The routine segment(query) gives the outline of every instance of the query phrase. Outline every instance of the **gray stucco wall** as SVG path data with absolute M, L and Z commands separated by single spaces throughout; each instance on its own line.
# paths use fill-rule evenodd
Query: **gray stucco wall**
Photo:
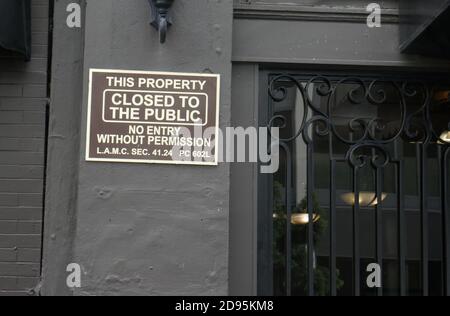
M 45 226 L 43 243 L 42 284 L 41 295 L 67 295 L 73 293 L 66 287 L 66 266 L 73 262 L 73 248 L 76 225 L 76 206 L 78 183 L 78 174 L 81 114 L 82 110 L 84 35 L 84 27 L 71 29 L 67 28 L 66 19 L 67 15 L 66 8 L 74 0 L 60 0 L 55 2 L 54 13 L 50 109 L 50 115 L 48 131 L 47 172 L 45 203 Z M 76 1 L 82 4 L 85 9 L 84 0 Z
M 79 263 L 83 268 L 82 288 L 75 291 L 75 295 L 164 295 L 223 295 L 228 293 L 228 221 L 229 197 L 229 166 L 223 163 L 217 167 L 201 167 L 98 163 L 88 163 L 84 161 L 88 74 L 89 68 L 128 69 L 160 71 L 207 72 L 222 74 L 222 87 L 220 121 L 222 127 L 229 124 L 230 114 L 231 48 L 232 2 L 217 0 L 176 0 L 172 11 L 174 25 L 169 31 L 167 43 L 161 46 L 158 41 L 158 34 L 149 24 L 151 11 L 146 0 L 97 0 L 88 2 L 86 12 L 84 63 L 84 100 L 79 106 L 83 109 L 81 128 L 81 147 L 79 159 L 79 180 L 73 262 Z

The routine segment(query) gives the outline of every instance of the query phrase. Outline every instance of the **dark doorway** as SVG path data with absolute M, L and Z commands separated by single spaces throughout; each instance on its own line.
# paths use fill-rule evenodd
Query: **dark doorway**
M 419 295 L 448 295 L 449 276 L 447 255 L 449 251 L 448 219 L 450 163 L 450 85 L 439 78 L 417 80 L 405 77 L 360 74 L 349 77 L 338 74 L 316 75 L 273 73 L 268 76 L 264 90 L 268 92 L 268 103 L 261 105 L 263 124 L 280 127 L 281 163 L 277 174 L 261 177 L 260 194 L 267 199 L 260 199 L 258 235 L 259 243 L 258 286 L 261 293 L 279 295 L 354 295 L 358 296 Z M 371 287 L 367 282 L 374 264 L 379 268 L 381 287 Z

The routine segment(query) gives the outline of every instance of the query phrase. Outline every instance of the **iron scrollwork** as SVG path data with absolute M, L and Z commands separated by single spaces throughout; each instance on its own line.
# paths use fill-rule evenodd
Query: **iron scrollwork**
M 433 95 L 436 91 L 428 84 L 423 82 L 393 81 L 377 79 L 366 80 L 356 77 L 350 77 L 333 81 L 325 76 L 315 76 L 307 81 L 302 81 L 291 75 L 283 74 L 275 77 L 269 83 L 269 95 L 273 102 L 277 103 L 285 101 L 289 92 L 289 87 L 294 87 L 298 89 L 303 103 L 303 115 L 300 126 L 291 137 L 279 138 L 280 142 L 288 143 L 302 136 L 306 144 L 312 144 L 315 136 L 331 136 L 348 146 L 346 158 L 353 167 L 361 167 L 369 162 L 376 168 L 383 168 L 393 160 L 387 146 L 402 138 L 405 142 L 417 143 L 425 145 L 434 142 L 441 146 L 450 146 L 449 140 L 444 139 L 433 123 L 432 107 L 437 105 L 433 101 Z M 384 119 L 377 115 L 370 117 L 352 117 L 347 124 L 348 131 L 352 134 L 352 138 L 341 134 L 338 125 L 334 119 L 333 112 L 339 88 L 346 85 L 350 87 L 345 96 L 349 104 L 362 107 L 368 104 L 378 106 L 386 104 L 393 99 L 399 101 L 395 121 L 398 125 L 387 135 L 387 125 Z M 276 113 L 270 120 L 268 124 L 268 128 L 276 126 L 282 129 L 286 127 L 287 117 Z M 409 107 L 408 103 L 414 98 L 414 106 Z M 450 131 L 450 120 L 447 125 Z
M 274 238 L 279 248 L 277 253 L 280 258 L 285 253 L 284 263 L 278 263 L 279 276 L 285 275 L 277 281 L 278 290 L 287 295 L 300 293 L 310 295 L 337 295 L 339 287 L 338 255 L 336 244 L 338 228 L 338 209 L 352 215 L 353 263 L 353 290 L 356 296 L 361 294 L 361 258 L 359 237 L 361 209 L 372 209 L 375 232 L 375 260 L 382 265 L 384 256 L 383 241 L 384 236 L 383 221 L 385 206 L 397 210 L 398 240 L 404 240 L 406 223 L 404 179 L 411 169 L 406 167 L 411 154 L 415 151 L 416 173 L 410 173 L 418 178 L 417 199 L 420 203 L 422 263 L 422 283 L 428 282 L 428 231 L 429 215 L 427 201 L 429 196 L 426 186 L 430 179 L 428 172 L 429 155 L 431 151 L 440 171 L 434 174 L 439 181 L 443 224 L 448 222 L 448 173 L 450 154 L 450 85 L 436 85 L 432 83 L 380 78 L 314 76 L 306 80 L 297 76 L 282 74 L 270 79 L 268 91 L 273 114 L 268 124 L 269 132 L 272 127 L 280 127 L 278 140 L 285 155 L 284 170 L 272 178 L 280 184 L 275 187 L 278 198 L 274 212 L 277 218 L 287 217 L 285 223 L 278 221 L 274 229 L 279 233 Z M 322 259 L 330 258 L 328 265 L 320 267 L 317 263 L 317 243 L 320 227 L 327 226 L 330 252 L 322 255 Z M 406 293 L 405 271 L 406 261 L 404 246 L 399 244 L 400 293 Z M 301 180 L 306 186 L 306 192 L 300 203 L 301 194 L 297 185 L 293 183 L 296 168 L 302 168 Z M 326 220 L 317 222 L 313 219 L 321 212 L 321 203 L 328 207 Z M 291 217 L 301 215 L 304 220 L 300 227 L 291 221 Z M 295 153 L 300 150 L 305 163 L 297 163 Z M 338 176 L 346 170 L 350 170 L 347 178 L 339 182 Z M 329 277 L 321 277 L 320 269 L 328 270 Z M 394 189 L 386 190 L 385 180 L 389 180 Z M 343 191 L 344 181 L 350 181 L 351 192 L 347 192 L 349 183 Z M 384 290 L 381 286 L 376 293 L 381 296 Z M 325 179 L 327 167 L 329 171 L 329 179 Z M 448 257 L 448 250 L 446 246 L 444 257 Z M 429 292 L 424 286 L 424 294 Z

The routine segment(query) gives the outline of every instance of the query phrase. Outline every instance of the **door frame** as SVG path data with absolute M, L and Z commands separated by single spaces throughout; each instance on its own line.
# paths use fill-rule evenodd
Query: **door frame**
M 231 163 L 230 204 L 230 266 L 229 270 L 230 282 L 229 295 L 255 295 L 268 296 L 272 295 L 273 281 L 271 276 L 272 254 L 270 247 L 261 247 L 260 243 L 270 242 L 273 231 L 272 225 L 263 219 L 272 214 L 271 206 L 272 199 L 269 181 L 259 171 L 259 164 L 253 163 Z M 332 71 L 329 67 L 309 65 L 300 65 L 245 63 L 234 63 L 232 78 L 232 115 L 231 126 L 235 127 L 240 126 L 244 127 L 255 126 L 265 127 L 269 118 L 269 112 L 267 106 L 269 97 L 266 89 L 271 73 L 290 72 L 296 74 L 305 73 L 350 74 L 366 75 L 372 72 L 377 75 L 387 74 L 391 77 L 401 77 L 412 76 L 417 72 L 416 68 L 392 69 L 385 67 L 335 66 Z M 428 73 L 421 72 L 421 76 L 428 76 Z M 450 243 L 447 243 L 446 247 L 450 249 Z M 264 191 L 268 194 L 260 194 Z M 436 73 L 432 75 L 436 77 Z M 449 276 L 445 277 L 449 280 Z

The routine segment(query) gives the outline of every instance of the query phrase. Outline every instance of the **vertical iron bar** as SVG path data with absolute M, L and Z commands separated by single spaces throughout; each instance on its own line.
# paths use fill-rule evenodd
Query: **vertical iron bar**
M 400 296 L 406 296 L 406 256 L 405 249 L 406 245 L 405 226 L 405 220 L 404 197 L 404 185 L 403 181 L 404 167 L 404 162 L 403 149 L 402 151 L 402 155 L 400 158 L 399 151 L 399 143 L 397 139 L 394 143 L 394 152 L 396 172 L 396 180 L 397 178 L 396 187 L 397 196 L 398 218 L 397 224 L 398 226 L 398 238 L 399 274 Z
M 446 253 L 445 246 L 445 224 L 444 220 L 443 189 L 442 191 L 443 185 L 443 181 L 444 175 L 438 171 L 443 171 L 442 146 L 437 145 L 437 153 L 438 173 L 439 193 L 439 198 L 441 214 L 442 244 L 442 250 L 441 248 L 442 254 L 441 266 L 442 280 L 442 295 L 445 295 L 445 280 L 446 276 L 445 267 L 445 251 Z
M 337 296 L 337 287 L 336 280 L 337 282 L 336 270 L 337 266 L 336 261 L 336 182 L 335 177 L 336 161 L 331 157 L 330 170 L 330 272 L 331 292 L 331 296 Z
M 445 296 L 450 296 L 450 262 L 449 258 L 450 252 L 450 243 L 448 207 L 448 170 L 447 166 L 448 160 L 450 153 L 450 147 L 447 147 L 444 152 L 442 147 L 440 145 L 439 152 L 439 156 L 441 175 L 441 193 L 442 215 L 442 223 L 443 245 L 443 271 L 444 293 Z
M 406 296 L 406 257 L 405 248 L 406 244 L 405 231 L 405 221 L 404 198 L 404 186 L 403 181 L 404 167 L 403 160 L 399 160 L 397 164 L 397 176 L 398 180 L 397 185 L 397 192 L 398 214 L 398 231 L 399 271 L 400 293 L 401 296 Z
M 286 157 L 286 218 L 286 280 L 286 295 L 291 297 L 292 293 L 292 228 L 291 223 L 292 213 L 292 209 L 291 205 L 292 201 L 291 197 L 292 177 L 292 161 L 291 152 L 288 145 L 284 144 L 279 144 L 285 149 Z
M 358 167 L 353 167 L 353 191 L 355 196 L 355 200 L 353 208 L 353 248 L 354 270 L 354 296 L 360 296 L 360 247 L 359 238 L 360 234 L 359 225 L 360 201 L 360 195 L 358 177 Z
M 313 196 L 314 192 L 313 187 L 313 179 L 314 175 L 313 170 L 314 170 L 313 163 L 313 154 L 312 145 L 308 143 L 307 148 L 307 170 L 307 197 L 308 219 L 309 217 L 308 226 L 308 292 L 309 296 L 314 296 L 314 234 L 313 211 Z
M 428 221 L 427 198 L 426 167 L 427 161 L 426 144 L 420 144 L 419 147 L 420 171 L 420 202 L 421 224 L 421 248 L 422 270 L 422 278 L 423 296 L 429 296 L 428 269 L 429 265 L 428 261 L 429 259 L 428 246 Z
M 376 197 L 377 201 L 376 208 L 376 256 L 377 262 L 381 268 L 380 271 L 383 271 L 383 233 L 382 222 L 383 218 L 382 215 L 383 209 L 382 202 L 383 204 L 382 197 L 382 186 L 383 182 L 382 175 L 383 169 L 379 167 L 376 170 Z M 383 293 L 383 279 L 381 286 L 377 290 L 377 295 L 382 297 Z

